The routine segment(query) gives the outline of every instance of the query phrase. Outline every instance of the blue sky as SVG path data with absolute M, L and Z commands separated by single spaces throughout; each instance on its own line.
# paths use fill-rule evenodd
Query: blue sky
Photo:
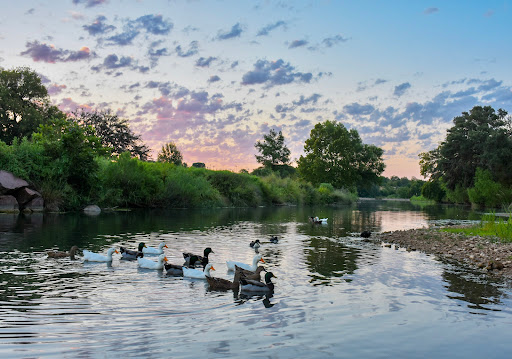
M 476 105 L 487 105 L 512 111 L 512 45 L 508 37 L 512 32 L 512 5 L 507 1 L 265 1 L 92 0 L 12 1 L 0 0 L 0 68 L 9 69 L 27 65 L 41 75 L 54 103 L 67 112 L 80 107 L 93 110 L 109 109 L 130 121 L 131 127 L 153 151 L 154 158 L 165 143 L 173 140 L 182 152 L 186 163 L 203 162 L 211 169 L 250 170 L 257 167 L 254 144 L 272 129 L 281 130 L 294 160 L 302 154 L 304 143 L 315 124 L 327 120 L 336 120 L 358 131 L 363 141 L 383 148 L 387 176 L 395 175 L 420 178 L 417 154 L 435 148 L 444 137 L 454 117 Z

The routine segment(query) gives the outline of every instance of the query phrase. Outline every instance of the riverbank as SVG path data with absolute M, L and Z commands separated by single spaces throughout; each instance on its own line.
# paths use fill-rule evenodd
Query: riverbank
M 469 236 L 458 233 L 451 233 L 440 230 L 440 228 L 423 228 L 409 230 L 379 233 L 375 235 L 375 240 L 382 242 L 384 246 L 399 248 L 404 248 L 409 251 L 413 251 L 417 250 L 428 254 L 432 254 L 443 258 L 455 260 L 493 275 L 503 276 L 512 280 L 512 243 L 502 243 L 491 237 L 475 236 Z

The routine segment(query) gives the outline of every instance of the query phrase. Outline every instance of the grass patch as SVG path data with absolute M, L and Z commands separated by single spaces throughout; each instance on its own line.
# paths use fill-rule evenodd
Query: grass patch
M 509 243 L 512 242 L 512 215 L 506 220 L 500 217 L 497 217 L 494 213 L 483 215 L 480 223 L 474 226 L 462 228 L 446 228 L 442 230 L 450 233 L 461 233 L 467 235 L 473 235 L 495 237 L 499 238 L 501 242 Z

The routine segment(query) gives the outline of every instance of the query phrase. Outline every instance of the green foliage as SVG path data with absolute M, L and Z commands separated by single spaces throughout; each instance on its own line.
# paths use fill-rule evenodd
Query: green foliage
M 177 165 L 182 165 L 183 157 L 181 153 L 173 142 L 170 142 L 163 146 L 161 151 L 158 155 L 157 161 L 159 162 L 163 162 L 170 163 Z
M 20 67 L 12 70 L 5 70 L 0 67 L 0 140 L 9 145 L 12 144 L 15 138 L 20 140 L 24 137 L 30 137 L 37 129 L 39 125 L 44 123 L 49 119 L 53 117 L 64 118 L 64 114 L 55 107 L 51 105 L 49 99 L 46 87 L 42 83 L 40 77 L 32 70 L 26 67 Z
M 301 156 L 298 161 L 298 171 L 301 177 L 315 185 L 322 183 L 330 183 L 337 188 L 353 188 L 357 185 L 366 186 L 378 182 L 379 176 L 383 171 L 385 166 L 382 158 L 383 150 L 375 146 L 363 144 L 357 131 L 353 129 L 349 131 L 340 123 L 333 121 L 327 121 L 316 124 L 305 144 L 304 148 L 305 156 Z
M 501 242 L 510 243 L 512 242 L 512 215 L 509 215 L 509 219 L 505 220 L 501 217 L 498 218 L 494 213 L 490 213 L 483 216 L 480 223 L 475 226 L 460 228 L 447 228 L 442 230 L 444 231 L 454 233 L 462 233 L 466 235 L 473 236 L 477 235 L 480 236 L 486 236 L 497 237 Z
M 212 171 L 208 173 L 208 180 L 214 188 L 218 190 L 220 194 L 226 198 L 233 206 L 257 206 L 265 203 L 265 199 L 259 178 L 255 176 L 244 174 L 238 174 L 228 171 Z
M 457 184 L 454 190 L 451 190 L 445 187 L 445 191 L 446 197 L 449 202 L 460 204 L 468 203 L 469 202 L 469 198 L 467 189 L 463 187 L 459 184 Z
M 284 137 L 280 130 L 278 134 L 275 130 L 271 129 L 268 135 L 264 135 L 264 142 L 258 141 L 256 142 L 255 146 L 258 151 L 261 155 L 255 155 L 257 162 L 261 164 L 265 167 L 274 169 L 275 166 L 284 165 L 288 165 L 290 161 L 290 150 L 285 146 L 284 141 Z
M 470 188 L 467 190 L 471 203 L 488 207 L 498 207 L 504 204 L 512 202 L 512 190 L 504 187 L 502 184 L 493 181 L 490 171 L 477 168 L 474 183 L 474 187 Z
M 433 200 L 437 202 L 441 202 L 445 196 L 445 192 L 441 185 L 439 181 L 431 181 L 424 183 L 424 184 L 422 188 L 422 196 L 428 199 Z
M 140 136 L 136 136 L 129 127 L 129 123 L 127 119 L 122 119 L 108 111 L 100 111 L 88 112 L 82 109 L 81 111 L 77 111 L 69 118 L 83 127 L 91 126 L 95 131 L 95 135 L 100 138 L 103 146 L 110 149 L 112 154 L 117 156 L 126 151 L 130 152 L 132 156 L 136 156 L 143 160 L 147 159 L 149 150 L 142 142 Z
M 453 120 L 454 126 L 449 129 L 445 140 L 437 149 L 420 155 L 421 159 L 420 163 L 422 175 L 430 175 L 434 179 L 442 178 L 448 189 L 453 190 L 459 185 L 466 189 L 473 186 L 477 168 L 489 170 L 495 180 L 509 188 L 512 183 L 512 160 L 512 121 L 505 111 L 500 109 L 497 114 L 491 106 L 476 106 L 469 112 L 464 112 Z

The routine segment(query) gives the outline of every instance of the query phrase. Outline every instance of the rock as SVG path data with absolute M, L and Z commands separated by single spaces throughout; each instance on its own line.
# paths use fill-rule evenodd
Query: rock
M 360 236 L 364 238 L 369 238 L 371 236 L 371 232 L 367 230 L 366 230 L 362 232 L 361 232 Z
M 29 188 L 25 187 L 17 191 L 16 198 L 21 208 L 22 207 L 23 208 L 25 204 L 26 204 L 32 200 L 37 197 L 42 197 L 42 195 L 38 192 Z
M 101 209 L 96 205 L 88 205 L 83 209 L 84 213 L 88 214 L 89 215 L 98 215 L 101 213 Z
M 49 212 L 60 212 L 60 210 L 57 204 L 55 203 L 47 203 L 46 206 L 46 210 Z
M 35 197 L 29 202 L 24 206 L 24 211 L 35 212 L 42 212 L 44 209 L 44 202 L 43 198 L 39 196 L 40 197 Z
M 0 194 L 8 194 L 13 193 L 17 190 L 21 188 L 26 187 L 29 185 L 26 181 L 15 176 L 11 173 L 0 169 Z
M 0 212 L 16 213 L 19 212 L 19 206 L 17 201 L 15 197 L 10 195 L 0 195 Z

